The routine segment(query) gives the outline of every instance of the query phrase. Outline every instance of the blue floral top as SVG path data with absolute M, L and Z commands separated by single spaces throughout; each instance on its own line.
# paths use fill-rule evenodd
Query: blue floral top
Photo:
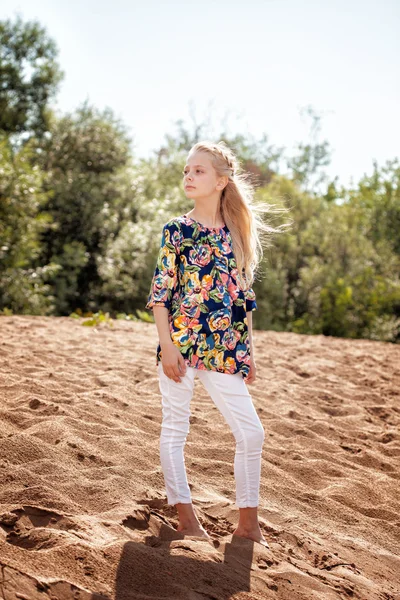
M 167 307 L 172 342 L 180 349 L 187 366 L 205 370 L 212 370 L 231 374 L 240 372 L 245 379 L 248 375 L 250 368 L 250 349 L 246 313 L 257 308 L 255 294 L 252 288 L 244 292 L 236 282 L 238 273 L 231 243 L 231 235 L 227 226 L 220 228 L 208 228 L 188 216 L 184 215 L 172 219 L 163 226 L 161 244 L 146 308 L 161 305 Z M 162 353 L 159 343 L 156 354 L 156 366 L 161 361 Z

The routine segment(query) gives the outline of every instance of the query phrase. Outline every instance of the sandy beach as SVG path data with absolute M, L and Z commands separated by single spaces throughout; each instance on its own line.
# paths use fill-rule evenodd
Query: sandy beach
M 7 600 L 230 600 L 333 600 L 337 599 L 400 600 L 400 347 L 389 343 L 254 330 L 257 381 L 248 387 L 266 433 L 263 454 L 259 514 L 261 528 L 271 548 L 232 535 L 238 519 L 233 471 L 234 438 L 224 420 L 197 378 L 191 408 L 191 424 L 184 455 L 196 513 L 214 542 L 181 536 L 177 531 L 176 509 L 166 503 L 158 446 L 161 418 L 161 401 L 155 363 L 157 332 L 155 324 L 114 320 L 114 327 L 82 327 L 81 322 L 67 317 L 0 316 L 0 598 Z

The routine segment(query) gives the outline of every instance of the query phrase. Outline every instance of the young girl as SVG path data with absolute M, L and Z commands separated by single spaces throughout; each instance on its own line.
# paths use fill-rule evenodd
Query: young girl
M 263 229 L 273 231 L 258 218 L 256 207 L 252 206 L 253 189 L 245 174 L 240 173 L 237 158 L 224 143 L 200 142 L 191 147 L 183 174 L 185 195 L 193 200 L 194 208 L 185 214 L 171 219 L 163 227 L 161 245 L 146 308 L 152 308 L 159 336 L 156 359 L 162 403 L 162 423 L 160 441 L 160 454 L 168 503 L 176 506 L 179 517 L 178 530 L 185 534 L 210 538 L 194 512 L 184 464 L 184 447 L 189 429 L 189 406 L 193 394 L 194 378 L 198 377 L 230 427 L 236 441 L 234 468 L 236 487 L 236 502 L 240 515 L 234 535 L 250 538 L 268 547 L 259 525 L 257 513 L 264 431 L 246 384 L 255 382 L 256 372 L 252 336 L 252 311 L 257 308 L 255 294 L 251 286 L 255 269 L 262 255 L 262 247 L 258 233 Z

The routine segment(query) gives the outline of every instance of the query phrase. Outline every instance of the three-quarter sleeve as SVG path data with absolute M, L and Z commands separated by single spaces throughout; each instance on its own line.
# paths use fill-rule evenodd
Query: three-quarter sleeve
M 172 299 L 179 284 L 178 272 L 179 264 L 180 232 L 178 225 L 172 222 L 169 222 L 163 226 L 161 242 L 155 269 L 150 288 L 148 299 L 145 307 L 150 309 L 156 305 L 164 306 L 170 309 L 172 304 Z
M 245 301 L 246 307 L 246 312 L 249 312 L 257 309 L 258 307 L 257 308 L 256 298 L 254 290 L 250 287 L 246 292 L 245 290 L 245 295 L 246 303 Z

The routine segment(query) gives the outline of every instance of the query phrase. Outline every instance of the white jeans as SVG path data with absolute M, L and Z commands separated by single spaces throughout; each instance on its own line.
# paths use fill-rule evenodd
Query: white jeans
M 236 440 L 236 448 L 234 462 L 234 473 L 236 485 L 236 506 L 241 508 L 258 506 L 262 448 L 265 435 L 263 427 L 254 406 L 246 384 L 240 373 L 231 374 L 208 370 L 195 369 L 186 365 L 186 372 L 179 383 L 169 378 L 164 374 L 161 361 L 158 365 L 159 386 L 162 396 L 162 422 L 160 440 L 160 455 L 167 495 L 168 504 L 185 503 L 192 503 L 184 462 L 184 447 L 189 430 L 190 402 L 193 396 L 194 382 L 196 374 L 228 424 Z M 209 428 L 212 432 L 212 422 Z

